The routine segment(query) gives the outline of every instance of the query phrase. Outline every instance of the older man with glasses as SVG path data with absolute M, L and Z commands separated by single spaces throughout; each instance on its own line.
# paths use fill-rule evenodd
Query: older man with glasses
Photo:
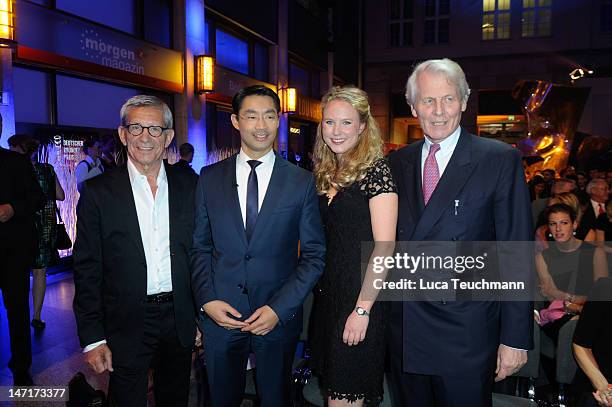
M 73 253 L 75 289 L 74 310 L 85 360 L 96 373 L 110 372 L 109 397 L 112 406 L 147 406 L 148 369 L 154 368 L 154 390 L 156 406 L 187 406 L 192 345 L 195 337 L 194 310 L 189 282 L 189 251 L 193 233 L 195 183 L 192 177 L 167 165 L 161 158 L 174 137 L 172 113 L 164 102 L 153 96 L 139 95 L 128 100 L 121 109 L 121 125 L 118 130 L 120 139 L 127 151 L 127 164 L 85 182 L 78 208 L 77 237 Z

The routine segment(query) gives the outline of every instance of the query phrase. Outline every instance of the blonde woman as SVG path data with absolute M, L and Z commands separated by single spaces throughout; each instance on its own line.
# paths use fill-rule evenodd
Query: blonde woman
M 322 121 L 319 126 L 314 149 L 314 170 L 320 201 L 321 214 L 326 232 L 327 251 L 325 272 L 316 289 L 311 334 L 311 341 L 315 370 L 327 395 L 329 407 L 346 406 L 362 406 L 364 402 L 375 402 L 382 399 L 384 360 L 384 332 L 385 314 L 382 303 L 376 302 L 371 290 L 370 268 L 362 280 L 361 271 L 361 256 L 362 242 L 393 242 L 395 238 L 398 199 L 387 161 L 383 157 L 383 145 L 378 127 L 370 112 L 367 94 L 354 86 L 333 87 L 322 99 Z

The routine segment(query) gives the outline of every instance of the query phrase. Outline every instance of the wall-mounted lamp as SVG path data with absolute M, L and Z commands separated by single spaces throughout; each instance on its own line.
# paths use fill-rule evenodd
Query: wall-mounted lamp
M 279 91 L 280 91 L 281 107 L 282 113 L 287 113 L 292 114 L 296 112 L 297 106 L 297 92 L 296 88 L 280 88 Z
M 13 0 L 0 0 L 0 46 L 10 46 L 15 40 L 15 28 L 14 23 L 15 19 L 14 10 L 14 5 Z
M 214 57 L 207 55 L 199 55 L 195 57 L 195 92 L 199 95 L 205 93 L 210 93 L 214 92 Z

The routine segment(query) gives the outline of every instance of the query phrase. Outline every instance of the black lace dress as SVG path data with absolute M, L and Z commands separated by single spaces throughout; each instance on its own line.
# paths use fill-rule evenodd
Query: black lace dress
M 354 309 L 362 285 L 361 268 L 361 242 L 373 242 L 368 200 L 382 193 L 397 192 L 386 159 L 379 159 L 372 165 L 365 178 L 338 192 L 329 205 L 326 195 L 320 197 L 321 214 L 325 227 L 327 250 L 325 271 L 315 290 L 313 313 L 310 328 L 309 341 L 312 352 L 313 368 L 326 395 L 334 399 L 346 399 L 353 401 L 362 398 L 368 403 L 382 400 L 383 391 L 386 303 L 376 302 L 371 310 L 365 340 L 353 347 L 343 343 L 342 336 L 347 318 Z

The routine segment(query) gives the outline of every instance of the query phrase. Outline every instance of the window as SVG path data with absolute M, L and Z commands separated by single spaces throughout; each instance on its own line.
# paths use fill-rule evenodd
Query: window
M 551 35 L 551 6 L 552 0 L 523 0 L 522 23 L 522 37 L 526 38 L 535 37 L 543 37 Z
M 93 1 L 71 0 L 55 0 L 56 8 L 81 17 L 116 29 L 134 35 L 137 33 L 136 24 L 136 0 L 111 0 L 95 2 Z
M 241 32 L 230 27 L 218 25 L 215 20 L 207 20 L 205 24 L 205 46 L 206 50 L 214 50 L 214 54 L 218 65 L 265 82 L 269 82 L 270 57 L 268 44 L 262 41 L 258 41 L 257 38 Z
M 172 17 L 172 5 L 170 0 L 146 0 L 143 5 L 143 23 L 144 37 L 145 41 L 152 42 L 167 48 L 172 48 L 171 43 L 171 33 L 172 29 L 171 25 Z
M 606 32 L 612 32 L 612 0 L 601 0 L 600 19 L 601 31 Z
M 79 126 L 114 129 L 120 124 L 119 111 L 124 102 L 129 98 L 143 92 L 141 90 L 77 78 L 60 75 L 56 76 L 58 125 Z
M 217 28 L 216 33 L 215 50 L 216 48 L 216 60 L 218 64 L 244 74 L 249 75 L 249 48 L 247 42 Z
M 259 43 L 254 43 L 254 77 L 259 80 L 266 82 L 268 81 L 269 71 L 269 55 L 268 48 L 266 45 Z
M 310 69 L 304 66 L 291 62 L 289 63 L 289 86 L 297 88 L 298 95 L 311 97 L 316 99 L 320 98 L 320 72 L 314 68 Z
M 449 43 L 449 26 L 450 4 L 450 0 L 426 0 L 425 5 L 425 21 L 424 44 Z
M 510 39 L 510 0 L 483 0 L 482 40 Z
M 15 122 L 51 124 L 51 115 L 50 80 L 49 76 L 46 72 L 18 67 L 13 67 L 14 92 Z
M 389 44 L 394 47 L 407 46 L 411 46 L 413 42 L 413 26 L 414 22 L 413 5 L 413 0 L 390 0 L 391 6 L 389 24 Z

